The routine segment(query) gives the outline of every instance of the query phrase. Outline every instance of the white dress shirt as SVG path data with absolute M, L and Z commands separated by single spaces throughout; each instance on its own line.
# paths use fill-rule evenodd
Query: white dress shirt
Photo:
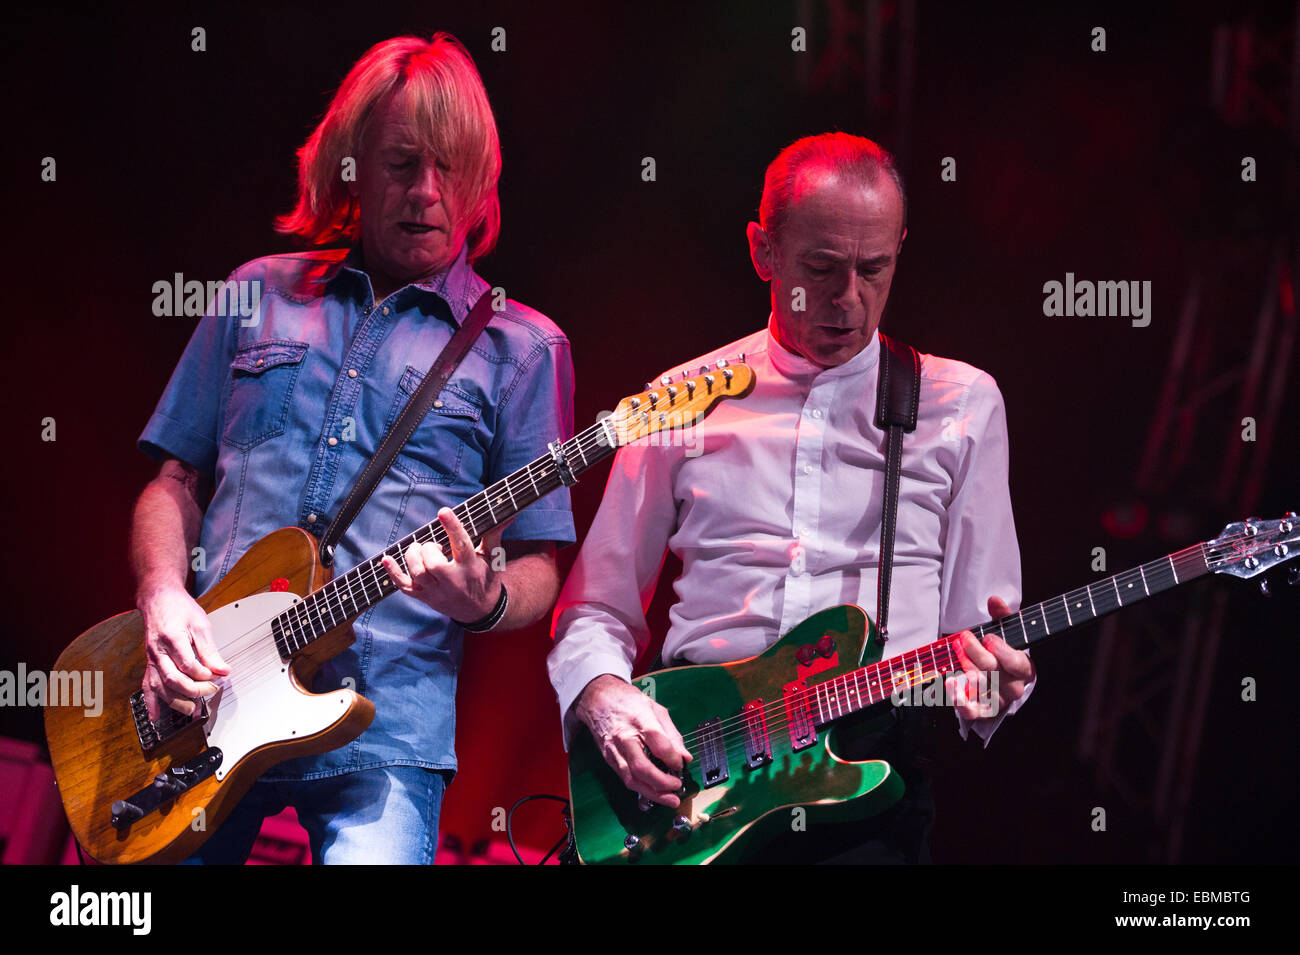
M 617 451 L 602 502 L 556 605 L 548 669 L 565 721 L 565 744 L 577 723 L 569 708 L 591 679 L 607 672 L 628 680 L 639 649 L 652 640 L 646 618 L 667 547 L 683 561 L 662 658 L 714 664 L 756 656 L 809 615 L 838 604 L 857 604 L 875 619 L 886 434 L 874 424 L 880 337 L 840 367 L 822 369 L 781 347 L 769 327 L 669 372 L 675 375 L 742 354 L 757 376 L 754 391 L 742 400 L 723 400 L 693 432 L 663 432 Z M 1021 597 L 1020 561 L 1008 486 L 1008 444 L 1003 399 L 992 376 L 963 362 L 922 354 L 918 425 L 904 440 L 887 642 L 882 656 L 891 657 L 988 620 L 987 597 L 998 594 L 1016 611 Z M 986 746 L 999 722 L 1027 700 L 1032 683 L 1020 699 L 1000 715 L 972 721 Z M 972 722 L 956 716 L 964 740 Z

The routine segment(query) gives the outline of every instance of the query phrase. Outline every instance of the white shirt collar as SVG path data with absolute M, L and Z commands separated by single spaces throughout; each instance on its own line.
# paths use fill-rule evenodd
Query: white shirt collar
M 867 373 L 875 368 L 879 358 L 880 345 L 878 331 L 874 333 L 867 346 L 843 364 L 828 369 L 824 369 L 784 347 L 779 341 L 774 331 L 774 316 L 769 314 L 767 333 L 768 350 L 774 367 L 781 374 L 790 378 L 812 378 L 823 376 L 834 378 L 850 376 Z

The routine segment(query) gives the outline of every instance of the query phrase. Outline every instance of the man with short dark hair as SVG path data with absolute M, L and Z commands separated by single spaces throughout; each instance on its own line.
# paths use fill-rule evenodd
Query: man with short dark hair
M 758 223 L 748 224 L 748 241 L 755 270 L 772 288 L 768 328 L 670 371 L 670 375 L 744 354 L 758 381 L 747 399 L 720 404 L 700 427 L 695 457 L 678 447 L 629 446 L 618 452 L 603 501 L 556 606 L 550 670 L 569 739 L 583 723 L 626 786 L 654 802 L 675 807 L 680 780 L 650 760 L 679 772 L 691 755 L 666 710 L 629 683 L 634 659 L 651 639 L 645 615 L 667 547 L 683 561 L 661 656 L 676 663 L 722 663 L 754 657 L 811 614 L 838 604 L 856 603 L 874 613 L 883 500 L 884 434 L 874 423 L 880 343 L 877 333 L 906 231 L 903 185 L 888 154 L 869 140 L 838 133 L 800 139 L 782 152 L 768 169 Z M 918 426 L 905 440 L 886 659 L 1010 611 L 1020 596 L 1020 566 L 1007 482 L 1007 437 L 1002 398 L 991 376 L 963 363 L 923 354 Z M 894 759 L 909 788 L 902 804 L 855 831 L 856 849 L 815 835 L 784 841 L 767 860 L 912 862 L 928 860 L 929 783 L 911 760 L 909 735 L 899 725 L 865 746 Z M 981 670 L 997 676 L 997 713 L 985 712 L 952 685 L 961 735 L 973 729 L 987 743 L 998 723 L 1026 699 L 1036 674 L 1028 656 L 991 635 L 984 646 L 965 634 L 963 671 L 972 682 Z
M 230 278 L 262 289 L 259 309 L 250 321 L 210 313 L 201 320 L 139 444 L 163 464 L 136 504 L 131 545 L 148 660 L 143 687 L 150 716 L 167 704 L 187 714 L 240 664 L 216 651 L 207 618 L 184 587 L 193 550 L 202 547 L 195 592 L 208 591 L 255 542 L 279 527 L 296 525 L 319 536 L 438 354 L 489 286 L 468 264 L 494 247 L 499 226 L 497 130 L 482 82 L 466 50 L 446 33 L 429 40 L 402 36 L 376 45 L 353 66 L 318 127 L 300 151 L 299 204 L 278 226 L 314 242 L 348 241 L 352 248 L 265 257 L 242 265 Z M 559 490 L 521 513 L 505 531 L 487 534 L 478 551 L 450 508 L 546 452 L 547 442 L 572 435 L 572 367 L 568 340 L 547 317 L 505 299 L 339 543 L 333 564 L 344 571 L 405 537 L 437 514 L 451 541 L 451 560 L 432 542 L 406 550 L 404 570 L 389 556 L 383 562 L 403 595 L 383 601 L 354 621 L 356 643 L 320 668 L 316 691 L 348 686 L 375 702 L 374 722 L 354 742 L 331 752 L 282 764 L 265 774 L 194 861 L 241 862 L 247 857 L 264 816 L 295 805 L 317 862 L 433 862 L 442 792 L 457 768 L 453 746 L 455 693 L 464 629 L 516 629 L 548 611 L 558 588 L 554 544 L 575 540 L 567 490 Z M 507 562 L 485 559 L 500 542 Z M 201 484 L 215 488 L 205 511 Z

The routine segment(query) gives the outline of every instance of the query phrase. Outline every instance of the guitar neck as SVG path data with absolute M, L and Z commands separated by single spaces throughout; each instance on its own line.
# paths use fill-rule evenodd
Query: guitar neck
M 305 597 L 273 622 L 273 632 L 282 656 L 286 658 L 378 603 L 397 589 L 381 561 L 388 555 L 406 572 L 405 551 L 413 544 L 436 543 L 450 560 L 450 540 L 440 521 L 436 518 Z M 522 510 L 563 485 L 571 484 L 584 472 L 613 453 L 618 441 L 606 418 L 567 441 L 555 442 L 553 453 L 542 456 L 461 503 L 452 511 L 476 544 L 483 536 L 506 523 Z
M 1002 638 L 1011 648 L 1019 650 L 1209 573 L 1219 556 L 1211 543 L 1201 543 L 1023 609 L 1016 613 L 969 628 L 979 640 L 992 633 Z M 896 692 L 921 685 L 943 673 L 960 672 L 960 664 L 950 636 L 898 656 L 851 671 L 808 689 L 810 706 L 817 706 L 817 722 L 826 723 L 885 700 Z

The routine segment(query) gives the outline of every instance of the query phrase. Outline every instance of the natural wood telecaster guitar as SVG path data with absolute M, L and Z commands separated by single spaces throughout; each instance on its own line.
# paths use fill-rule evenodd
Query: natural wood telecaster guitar
M 961 672 L 952 636 L 880 662 L 881 648 L 873 623 L 859 606 L 843 605 L 810 616 L 758 656 L 728 664 L 679 666 L 650 673 L 637 680 L 670 714 L 693 758 L 684 770 L 681 804 L 675 809 L 654 805 L 630 792 L 604 760 L 589 733 L 580 730 L 571 747 L 569 762 L 572 823 L 579 858 L 586 863 L 641 864 L 694 864 L 741 861 L 747 852 L 790 824 L 792 807 L 805 806 L 807 824 L 864 819 L 889 807 L 903 794 L 902 780 L 884 760 L 846 761 L 836 755 L 837 722 L 875 706 L 883 710 L 899 692 L 915 698 L 914 691 L 942 674 Z M 1300 553 L 1300 521 L 1290 512 L 1281 520 L 1227 524 L 1220 536 L 970 629 L 979 639 L 995 633 L 1017 650 L 1211 572 L 1250 578 Z
M 148 719 L 140 688 L 145 666 L 144 625 L 138 610 L 118 615 L 81 634 L 59 657 L 55 670 L 104 672 L 103 711 L 93 718 L 77 707 L 46 706 L 45 724 L 49 750 L 63 803 L 76 838 L 97 861 L 115 863 L 176 861 L 190 855 L 224 819 L 261 773 L 282 760 L 337 748 L 359 735 L 373 719 L 374 704 L 348 688 L 318 694 L 307 691 L 317 667 L 353 643 L 351 620 L 397 589 L 381 563 L 387 553 L 405 569 L 404 551 L 414 542 L 436 542 L 451 556 L 445 531 L 436 519 L 334 580 L 319 560 L 315 539 L 299 528 L 281 528 L 258 541 L 198 603 L 209 615 L 215 644 L 233 672 L 213 680 L 219 691 L 202 701 L 191 717 L 168 708 L 156 722 Z M 716 369 L 623 399 L 614 413 L 568 441 L 554 441 L 549 453 L 462 503 L 454 511 L 475 542 L 547 493 L 574 482 L 578 475 L 628 442 L 695 424 L 723 399 L 744 397 L 754 386 L 753 372 L 746 364 L 720 362 Z

